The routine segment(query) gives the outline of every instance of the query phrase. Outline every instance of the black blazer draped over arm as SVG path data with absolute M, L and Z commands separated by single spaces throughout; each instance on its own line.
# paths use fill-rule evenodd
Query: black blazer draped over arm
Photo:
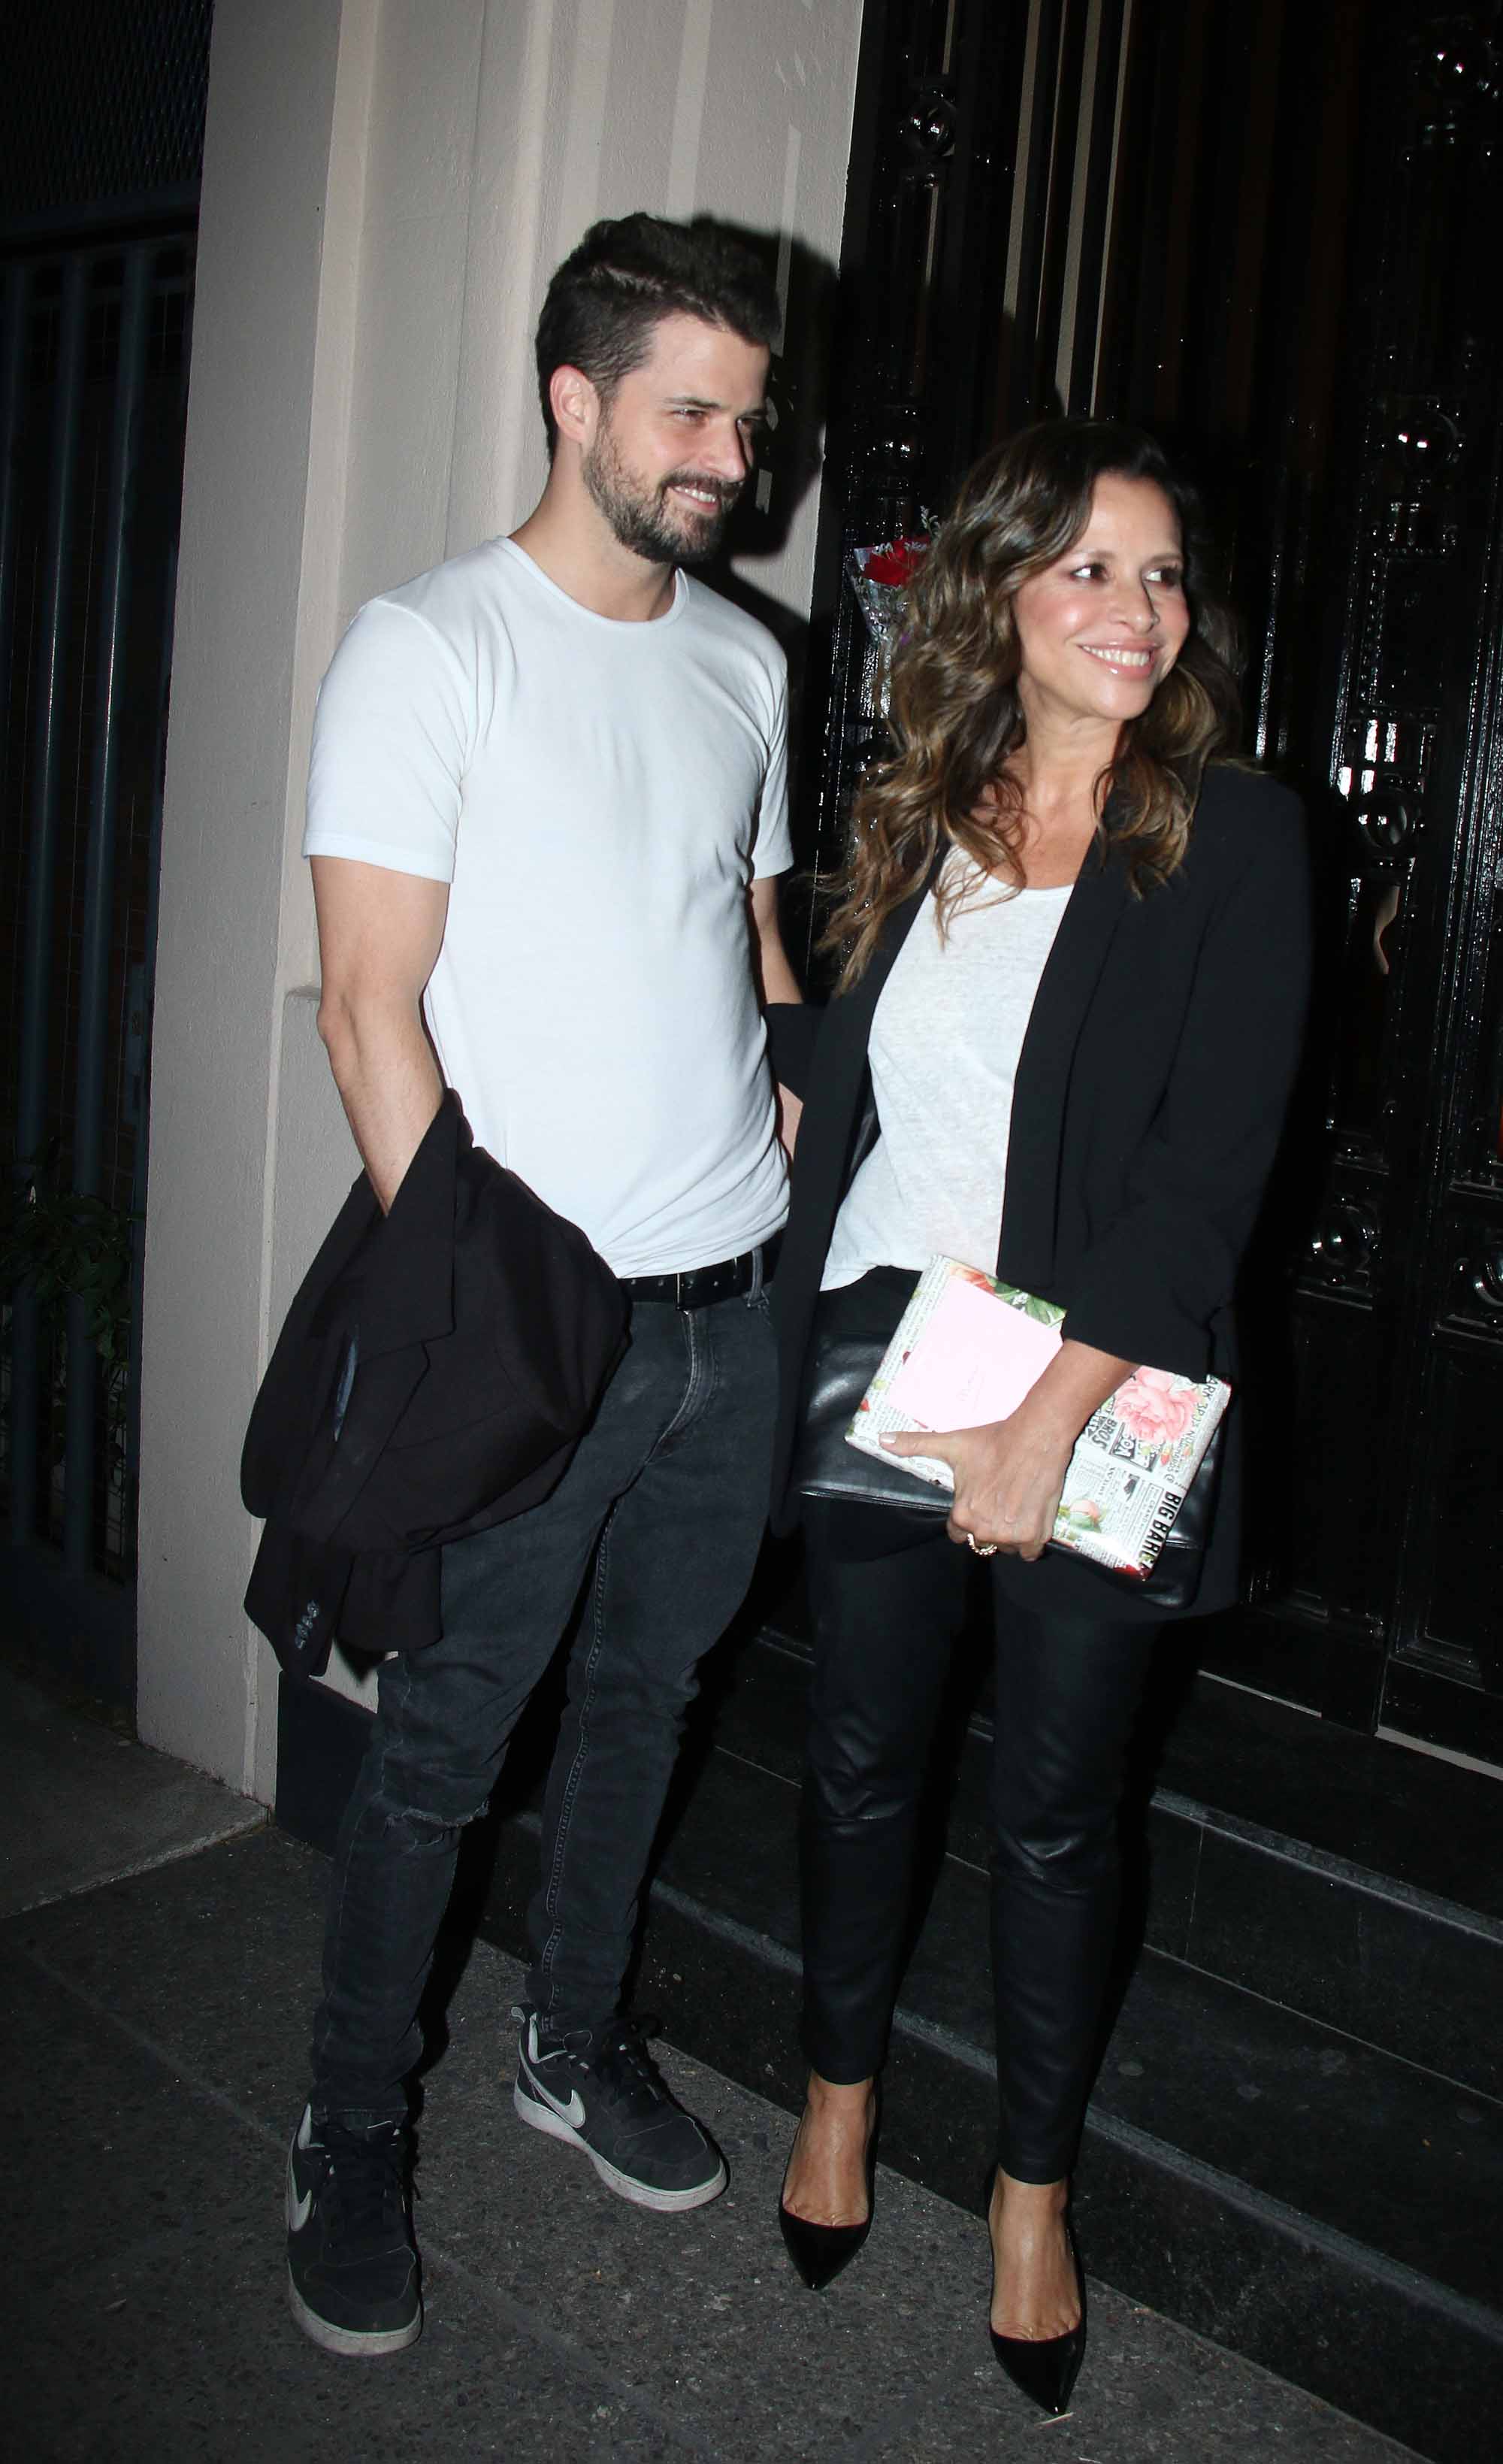
M 1004 1279 L 1065 1307 L 1065 1334 L 1129 1359 L 1200 1379 L 1212 1371 L 1237 1384 L 1233 1291 L 1274 1160 L 1300 1051 L 1311 965 L 1310 878 L 1302 813 L 1295 796 L 1263 776 L 1228 765 L 1207 772 L 1186 858 L 1169 883 L 1135 896 L 1122 854 L 1086 858 L 1045 966 L 1017 1067 L 996 1272 Z M 869 1034 L 877 1001 L 898 952 L 928 900 L 917 894 L 895 914 L 863 979 L 826 1009 L 810 1065 L 786 1231 L 773 1295 L 782 1379 L 771 1503 L 774 1529 L 787 1529 L 797 1514 L 788 1483 L 803 1363 L 833 1224 L 870 1126 Z M 1089 1569 L 1054 1551 L 1032 1566 L 1003 1555 L 992 1562 L 999 1580 L 1031 1604 L 1131 1616 L 1141 1604 Z M 1240 1414 L 1229 1415 L 1220 1496 L 1196 1610 L 1220 1608 L 1235 1597 L 1240 1523 Z

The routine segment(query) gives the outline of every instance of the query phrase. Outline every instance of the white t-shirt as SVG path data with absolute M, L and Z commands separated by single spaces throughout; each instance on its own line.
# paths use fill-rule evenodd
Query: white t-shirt
M 746 900 L 750 880 L 785 871 L 792 860 L 786 812 L 786 663 L 758 623 L 681 572 L 670 609 L 649 623 L 608 620 L 573 602 L 515 543 L 499 539 L 367 604 L 347 631 L 321 688 L 315 729 L 304 853 L 353 859 L 452 884 L 445 937 L 424 1005 L 441 1067 L 482 1145 L 587 1234 L 619 1274 L 682 1271 L 741 1253 L 773 1233 L 786 1216 L 786 1177 L 752 965 Z
M 992 1273 L 997 1258 L 1015 1072 L 1036 991 L 1070 893 L 1070 885 L 1000 895 L 994 885 L 978 888 L 982 903 L 961 907 L 942 942 L 932 895 L 910 929 L 876 1004 L 868 1046 L 881 1136 L 856 1175 L 839 1213 L 821 1282 L 825 1290 L 850 1284 L 874 1265 L 923 1269 L 937 1252 Z M 973 891 L 980 879 L 967 859 L 952 854 L 949 866 L 965 865 Z

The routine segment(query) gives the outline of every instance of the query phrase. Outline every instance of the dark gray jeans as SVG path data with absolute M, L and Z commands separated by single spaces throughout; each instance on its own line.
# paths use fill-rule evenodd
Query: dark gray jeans
M 316 2109 L 397 2117 L 407 2109 L 403 2082 L 422 2050 L 417 2013 L 451 1886 L 462 1827 L 484 1813 L 517 1720 L 583 1596 L 568 1666 L 568 1703 L 546 1793 L 540 1886 L 529 1914 L 534 1953 L 526 1992 L 555 2029 L 595 2024 L 617 2012 L 643 1880 L 703 1656 L 724 1631 L 748 1588 L 764 1526 L 774 1371 L 766 1294 L 685 1312 L 657 1301 L 634 1307 L 628 1350 L 562 1482 L 541 1506 L 443 1551 L 443 1639 L 381 1663 L 378 1714 L 337 1845 L 313 2057 Z

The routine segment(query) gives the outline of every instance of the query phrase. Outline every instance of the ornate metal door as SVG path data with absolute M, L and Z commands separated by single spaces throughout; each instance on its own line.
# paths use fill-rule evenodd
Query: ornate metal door
M 1312 814 L 1323 909 L 1318 1010 L 1307 1083 L 1252 1285 L 1265 1374 L 1246 1398 L 1258 1434 L 1249 1605 L 1205 1636 L 1209 1666 L 1356 1726 L 1386 1726 L 1503 1764 L 1503 869 L 1499 840 L 1503 294 L 1492 259 L 1503 212 L 1498 5 L 1446 11 L 1412 0 L 1312 0 L 1231 11 L 1209 0 L 870 0 L 844 271 L 850 310 L 822 552 L 832 620 L 814 861 L 833 861 L 854 771 L 881 727 L 843 561 L 853 546 L 907 532 L 991 436 L 1053 408 L 1120 414 L 1157 428 L 1200 468 L 1248 627 L 1248 689 L 1256 749 L 1302 788 Z
M 0 1203 L 0 1485 L 7 1507 L 0 1634 L 119 1701 L 135 1698 L 136 1412 L 146 1088 L 160 830 L 197 210 L 208 70 L 209 0 L 152 0 L 114 12 L 60 0 L 47 11 L 12 11 L 0 104 L 0 1116 L 9 1152 Z

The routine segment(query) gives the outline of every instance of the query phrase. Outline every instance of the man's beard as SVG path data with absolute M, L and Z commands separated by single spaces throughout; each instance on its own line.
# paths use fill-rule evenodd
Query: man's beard
M 692 566 L 706 561 L 717 552 L 742 486 L 685 468 L 673 472 L 649 492 L 621 459 L 606 421 L 581 462 L 581 473 L 589 494 L 621 545 L 652 563 Z M 686 485 L 715 495 L 719 510 L 712 515 L 676 514 L 667 501 L 668 489 Z

